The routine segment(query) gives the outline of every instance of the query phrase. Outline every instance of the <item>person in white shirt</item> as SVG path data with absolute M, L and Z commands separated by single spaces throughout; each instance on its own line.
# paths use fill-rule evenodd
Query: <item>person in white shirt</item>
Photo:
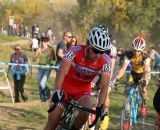
M 39 47 L 38 41 L 36 37 L 36 36 L 35 34 L 32 40 L 31 38 L 31 45 L 32 43 L 31 47 L 32 51 L 36 52 L 36 51 Z

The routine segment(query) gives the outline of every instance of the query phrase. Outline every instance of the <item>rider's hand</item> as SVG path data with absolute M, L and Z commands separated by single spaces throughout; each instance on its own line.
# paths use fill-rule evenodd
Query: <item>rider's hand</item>
M 141 83 L 142 88 L 145 88 L 147 84 L 146 80 L 142 80 Z
M 109 82 L 109 86 L 113 89 L 115 89 L 118 83 L 118 80 L 116 79 L 111 80 Z
M 104 111 L 104 105 L 102 104 L 101 106 L 97 106 L 96 109 L 96 117 L 99 118 L 100 116 L 100 119 L 103 115 Z
M 64 90 L 55 90 L 53 93 L 53 94 L 51 99 L 52 103 L 56 103 L 60 101 L 60 100 L 64 98 Z

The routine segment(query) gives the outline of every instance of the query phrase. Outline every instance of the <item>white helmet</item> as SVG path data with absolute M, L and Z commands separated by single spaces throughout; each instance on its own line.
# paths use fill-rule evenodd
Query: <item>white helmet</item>
M 91 30 L 89 33 L 88 37 L 89 45 L 94 48 L 100 51 L 102 51 L 102 52 L 110 49 L 110 41 L 109 36 L 106 32 L 102 31 L 104 30 L 98 27 L 96 27 L 92 29 Z
M 137 37 L 133 40 L 132 45 L 133 49 L 139 51 L 140 51 L 144 50 L 145 46 L 145 40 L 141 37 Z
M 104 32 L 108 34 L 109 30 L 108 32 L 109 29 L 103 24 L 96 26 L 100 28 L 104 31 Z

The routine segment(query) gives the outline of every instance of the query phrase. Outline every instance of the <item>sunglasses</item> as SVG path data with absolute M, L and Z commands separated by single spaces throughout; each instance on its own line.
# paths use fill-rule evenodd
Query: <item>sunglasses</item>
M 71 36 L 67 36 L 66 34 L 66 37 L 71 38 L 73 37 Z
M 103 52 L 91 47 L 92 51 L 96 54 L 99 54 L 101 55 L 105 52 Z
M 134 52 L 140 52 L 142 51 L 134 50 Z
M 17 50 L 21 50 L 18 48 L 14 49 Z

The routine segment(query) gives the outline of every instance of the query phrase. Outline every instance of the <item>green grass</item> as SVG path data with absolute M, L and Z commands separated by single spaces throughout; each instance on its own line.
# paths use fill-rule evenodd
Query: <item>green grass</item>
M 4 42 L 15 41 L 23 39 L 24 38 L 22 38 L 18 36 L 12 36 L 4 35 L 0 35 L 0 42 Z

